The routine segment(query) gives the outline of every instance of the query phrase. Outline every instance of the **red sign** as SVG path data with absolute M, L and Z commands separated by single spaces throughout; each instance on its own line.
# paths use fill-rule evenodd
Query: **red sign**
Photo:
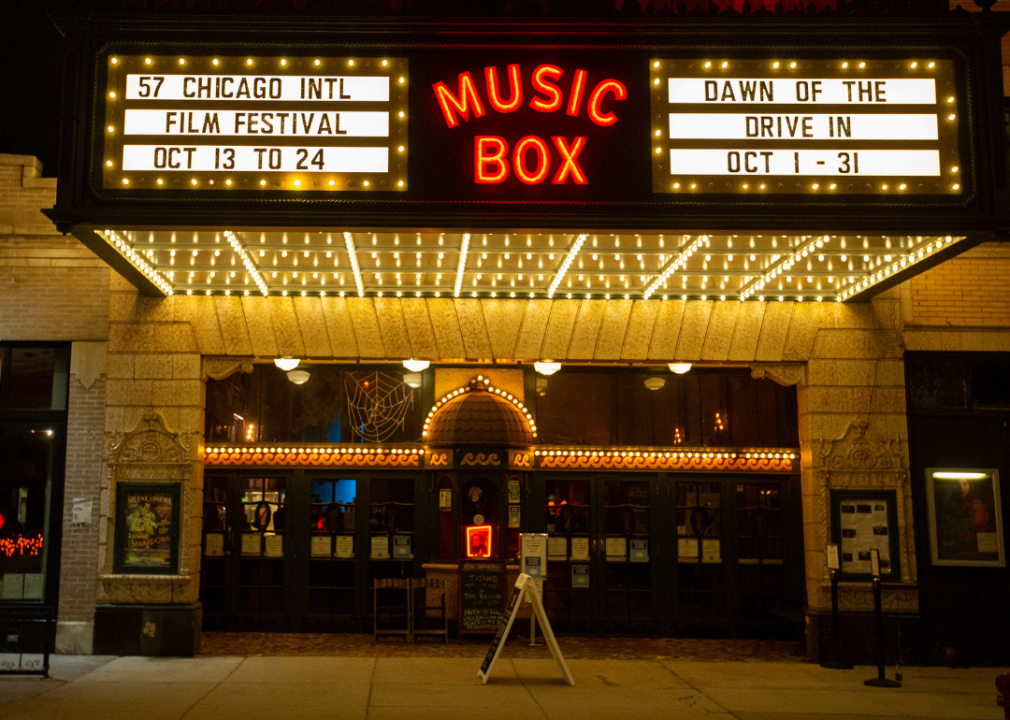
M 539 64 L 528 77 L 533 97 L 524 105 L 524 86 L 519 64 L 508 64 L 506 72 L 508 95 L 504 97 L 497 66 L 484 67 L 483 95 L 469 70 L 459 74 L 455 92 L 441 81 L 432 84 L 436 99 L 448 128 L 459 128 L 461 120 L 468 124 L 487 115 L 484 98 L 489 108 L 499 114 L 513 113 L 525 107 L 539 113 L 556 113 L 564 109 L 565 115 L 578 119 L 584 106 L 589 120 L 601 127 L 609 127 L 618 122 L 616 102 L 627 99 L 628 91 L 624 83 L 611 78 L 599 80 L 582 103 L 590 76 L 586 70 L 576 68 L 569 83 L 561 83 L 566 71 L 554 64 Z M 578 160 L 589 139 L 584 135 L 565 136 L 528 134 L 517 138 L 475 134 L 473 146 L 474 183 L 480 185 L 506 183 L 512 176 L 524 185 L 537 185 L 550 178 L 550 184 L 563 185 L 570 181 L 576 185 L 589 185 L 589 179 Z
M 466 526 L 466 555 L 467 559 L 487 559 L 492 557 L 492 525 Z

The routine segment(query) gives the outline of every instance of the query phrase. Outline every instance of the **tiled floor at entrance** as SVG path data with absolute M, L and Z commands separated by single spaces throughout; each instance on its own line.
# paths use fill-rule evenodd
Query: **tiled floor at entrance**
M 904 687 L 891 690 L 868 688 L 861 682 L 875 673 L 870 667 L 838 672 L 803 663 L 569 659 L 576 687 L 565 686 L 552 660 L 515 657 L 511 645 L 499 660 L 488 685 L 482 686 L 476 676 L 479 658 L 448 658 L 279 656 L 269 657 L 209 656 L 187 659 L 54 657 L 54 679 L 0 679 L 0 719 L 5 720 L 234 720 L 241 718 L 320 720 L 394 720 L 476 718 L 483 720 L 584 718 L 604 720 L 662 718 L 666 720 L 855 720 L 863 718 L 1000 718 L 992 682 L 1000 669 L 905 668 Z

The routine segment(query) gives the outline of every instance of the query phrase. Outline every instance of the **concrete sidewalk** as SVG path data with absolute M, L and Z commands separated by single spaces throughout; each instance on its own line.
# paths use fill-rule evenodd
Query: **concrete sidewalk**
M 595 720 L 700 719 L 775 720 L 854 720 L 858 718 L 970 718 L 1002 720 L 1002 711 L 995 706 L 994 680 L 1001 669 L 905 668 L 902 689 L 865 688 L 862 681 L 875 675 L 875 669 L 862 667 L 849 671 L 835 671 L 800 663 L 736 662 L 709 663 L 666 660 L 569 660 L 576 687 L 564 686 L 553 660 L 510 659 L 505 649 L 487 686 L 481 686 L 476 676 L 481 661 L 467 658 L 207 657 L 184 659 L 54 657 L 52 680 L 0 678 L 0 719 L 7 720 L 339 720 L 349 719 L 392 720 L 475 718 L 482 720 Z

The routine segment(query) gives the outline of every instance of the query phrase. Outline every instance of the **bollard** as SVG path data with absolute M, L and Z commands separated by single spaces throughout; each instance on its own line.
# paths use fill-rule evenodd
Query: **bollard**
M 996 677 L 995 683 L 997 691 L 1001 694 L 997 696 L 997 706 L 1004 708 L 1004 716 L 1005 720 L 1010 720 L 1010 671 Z
M 839 605 L 838 590 L 838 570 L 832 568 L 831 574 L 832 624 L 832 641 L 833 657 L 821 663 L 822 667 L 833 669 L 852 669 L 854 665 L 841 659 L 840 640 Z

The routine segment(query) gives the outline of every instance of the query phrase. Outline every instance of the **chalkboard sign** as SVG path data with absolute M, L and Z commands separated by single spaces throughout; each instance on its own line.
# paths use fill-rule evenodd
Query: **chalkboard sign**
M 504 601 L 506 574 L 505 564 L 500 562 L 462 562 L 459 566 L 459 587 L 460 591 L 459 606 L 459 634 L 476 633 L 489 634 L 497 631 Z
M 487 676 L 501 644 L 504 640 L 512 624 L 516 607 L 525 588 L 517 584 L 513 588 L 512 593 L 503 613 L 498 617 L 497 630 L 481 666 L 480 673 L 482 678 Z

